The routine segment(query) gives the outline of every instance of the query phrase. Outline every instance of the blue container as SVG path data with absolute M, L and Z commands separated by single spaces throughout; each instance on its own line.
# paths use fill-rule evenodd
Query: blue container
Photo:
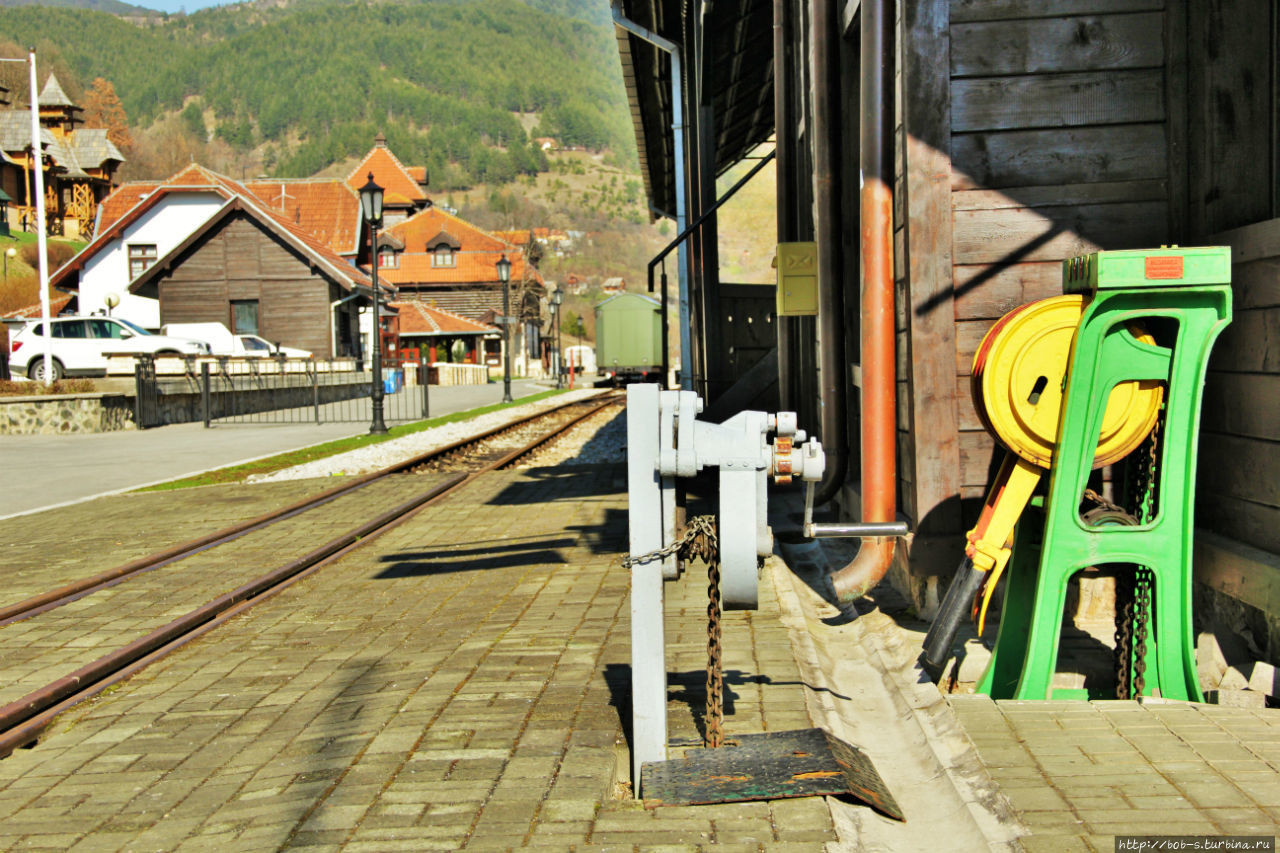
M 391 394 L 397 393 L 403 386 L 403 371 L 400 369 L 389 369 L 384 376 L 384 394 Z

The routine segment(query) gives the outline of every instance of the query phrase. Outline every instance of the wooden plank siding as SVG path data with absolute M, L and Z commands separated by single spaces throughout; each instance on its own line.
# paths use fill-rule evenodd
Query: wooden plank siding
M 234 216 L 200 240 L 158 281 L 162 323 L 219 322 L 231 328 L 231 300 L 259 300 L 259 335 L 271 341 L 312 351 L 318 358 L 331 356 L 330 303 L 340 297 L 340 288 L 313 270 L 304 258 L 246 216 Z
M 1212 355 L 1205 391 L 1198 462 L 1197 525 L 1235 540 L 1274 553 L 1280 553 L 1280 348 L 1274 344 L 1280 340 L 1280 218 L 1215 235 L 1212 242 L 1233 247 L 1233 322 L 1222 334 Z
M 912 4 L 912 29 L 901 56 L 903 102 L 900 107 L 905 131 L 899 161 L 904 166 L 898 194 L 904 198 L 903 222 L 905 241 L 902 261 L 906 289 L 899 297 L 904 306 L 910 349 L 909 367 L 899 376 L 906 380 L 902 394 L 900 428 L 907 429 L 908 442 L 902 455 L 904 476 L 911 479 L 913 529 L 918 537 L 944 539 L 953 544 L 956 558 L 964 539 L 958 496 L 963 481 L 953 363 L 955 348 L 952 211 L 950 197 L 952 132 L 956 117 L 952 111 L 950 0 L 920 0 Z M 935 552 L 918 541 L 912 552 Z
M 1137 248 L 1170 243 L 1171 117 L 1182 107 L 1170 103 L 1165 35 L 1169 3 L 1164 0 L 951 0 L 949 32 L 952 269 L 953 379 L 949 392 L 955 394 L 959 491 L 963 498 L 981 498 L 1002 453 L 982 428 L 970 399 L 969 376 L 973 355 L 990 325 L 1011 308 L 1061 292 L 1061 259 L 1104 249 Z
M 1261 221 L 1280 213 L 1274 210 L 1280 178 L 1276 173 L 1277 117 L 1275 21 L 1276 0 L 1188 0 L 1188 19 L 1197 24 L 1189 28 L 1188 77 L 1190 160 L 1191 233 L 1205 235 Z

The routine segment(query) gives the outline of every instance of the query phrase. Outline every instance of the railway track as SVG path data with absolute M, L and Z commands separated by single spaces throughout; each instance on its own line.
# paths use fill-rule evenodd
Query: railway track
M 128 677 L 158 659 L 338 559 L 487 472 L 508 468 L 604 408 L 622 404 L 619 395 L 609 395 L 560 406 L 408 459 L 265 514 L 13 604 L 0 607 L 0 626 L 6 629 L 6 648 L 20 676 L 0 689 L 0 759 L 35 740 L 58 714 Z M 266 548 L 274 553 L 288 548 L 292 539 L 314 547 L 316 528 L 369 515 L 371 504 L 382 512 L 267 572 L 240 567 L 237 551 L 252 555 Z M 59 646 L 66 666 L 81 664 L 66 674 L 48 681 L 50 642 L 44 639 L 78 629 L 87 637 L 113 630 L 136 631 L 136 639 L 107 653 L 86 639 Z M 208 600 L 207 578 L 213 574 L 233 589 Z M 132 608 L 164 613 L 131 620 L 122 616 Z M 222 549 L 228 556 L 212 567 L 204 564 Z M 43 624 L 50 620 L 66 624 L 57 629 Z M 77 654 L 67 654 L 65 648 L 81 646 Z M 165 618 L 180 609 L 178 618 Z

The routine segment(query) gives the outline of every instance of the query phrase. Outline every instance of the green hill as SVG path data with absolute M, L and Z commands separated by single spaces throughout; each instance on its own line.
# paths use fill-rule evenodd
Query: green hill
M 627 163 L 634 163 L 634 143 L 606 1 L 534 0 L 297 0 L 288 4 L 235 4 L 184 15 L 126 19 L 99 11 L 58 6 L 9 8 L 0 19 L 0 43 L 37 45 L 40 69 L 67 69 L 77 80 L 62 80 L 73 97 L 97 76 L 112 82 L 133 127 L 141 130 L 182 114 L 180 126 L 200 145 L 214 139 L 239 152 L 258 152 L 251 168 L 280 176 L 305 177 L 368 149 L 375 132 L 384 131 L 393 150 L 406 162 L 429 165 L 434 186 L 507 181 L 546 166 L 529 136 L 555 136 L 564 145 L 613 150 Z

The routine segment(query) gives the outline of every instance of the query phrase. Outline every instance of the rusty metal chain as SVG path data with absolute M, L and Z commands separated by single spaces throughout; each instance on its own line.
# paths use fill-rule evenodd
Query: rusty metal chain
M 696 516 L 687 523 L 684 539 L 689 543 L 688 549 L 680 553 L 684 560 L 702 559 L 708 566 L 707 640 L 706 705 L 704 719 L 704 747 L 717 748 L 723 745 L 723 674 L 721 637 L 720 556 L 717 529 L 714 516 Z
M 706 687 L 706 700 L 704 746 L 708 748 L 717 748 L 723 745 L 723 679 L 720 612 L 721 606 L 719 586 L 720 578 L 720 563 L 718 558 L 708 561 L 708 653 Z
M 704 745 L 708 748 L 717 748 L 723 744 L 723 678 L 720 613 L 720 555 L 716 522 L 714 515 L 695 516 L 687 522 L 682 536 L 671 544 L 642 555 L 625 557 L 622 562 L 624 568 L 674 555 L 685 561 L 700 559 L 708 565 L 708 651 Z
M 1146 648 L 1150 623 L 1151 598 L 1154 574 L 1149 568 L 1141 567 L 1136 571 L 1133 614 L 1134 631 L 1133 646 L 1133 674 L 1132 693 L 1133 697 L 1141 697 L 1145 693 Z
M 1133 575 L 1122 571 L 1116 574 L 1116 582 L 1115 655 L 1116 677 L 1116 699 L 1132 699 L 1132 653 L 1134 592 L 1133 587 Z
M 1116 697 L 1122 699 L 1137 698 L 1145 693 L 1146 650 L 1151 628 L 1151 599 L 1155 573 L 1148 567 L 1136 565 L 1131 575 L 1123 574 L 1117 577 L 1116 596 Z M 1160 441 L 1164 415 L 1163 410 L 1138 452 L 1139 460 L 1129 467 L 1128 487 L 1129 512 L 1139 525 L 1153 520 L 1158 511 L 1158 462 Z
M 1084 498 L 1098 507 L 1115 512 L 1126 512 L 1126 510 L 1121 506 L 1104 498 L 1101 494 L 1091 489 L 1086 489 L 1083 494 Z

